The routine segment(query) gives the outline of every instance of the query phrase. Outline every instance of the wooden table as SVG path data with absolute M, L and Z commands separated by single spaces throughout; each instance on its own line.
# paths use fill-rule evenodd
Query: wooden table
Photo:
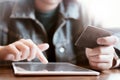
M 0 65 L 0 80 L 120 80 L 120 69 L 117 69 L 107 70 L 103 72 L 98 76 L 15 76 L 13 73 L 13 71 L 11 67 L 1 67 Z

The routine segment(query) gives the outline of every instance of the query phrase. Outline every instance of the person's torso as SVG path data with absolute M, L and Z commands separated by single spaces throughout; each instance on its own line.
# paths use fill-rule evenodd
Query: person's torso
M 58 14 L 58 18 L 56 26 L 55 25 L 56 29 L 55 29 L 52 37 L 52 41 L 54 46 L 55 47 L 53 51 L 55 51 L 55 57 L 56 61 L 65 62 L 72 62 L 70 63 L 83 62 L 84 64 L 83 60 L 87 59 L 85 58 L 84 49 L 80 49 L 75 46 L 74 43 L 77 39 L 83 30 L 84 28 L 82 21 L 80 18 L 81 16 L 77 14 L 80 14 L 78 9 L 79 9 L 77 4 L 75 3 L 72 4 L 72 2 L 68 4 L 66 3 L 60 5 L 61 9 L 60 8 L 61 13 Z M 46 30 L 40 21 L 37 20 L 33 15 L 32 11 L 29 11 L 34 9 L 30 9 L 30 5 L 20 4 L 12 6 L 8 3 L 5 6 L 6 7 L 8 7 L 8 4 L 9 4 L 11 8 L 9 9 L 10 11 L 5 10 L 5 11 L 3 14 L 5 17 L 5 21 L 4 18 L 2 19 L 1 20 L 0 28 L 1 26 L 0 35 L 0 44 L 3 45 L 7 45 L 16 41 L 23 38 L 25 39 L 29 39 L 33 40 L 36 44 L 47 43 L 49 39 L 48 38 L 48 34 L 46 31 Z M 70 10 L 77 11 L 76 14 L 72 15 Z M 18 14 L 19 11 L 26 11 L 27 14 L 24 14 L 24 12 L 21 12 Z M 48 56 L 50 59 L 49 55 L 52 55 L 52 53 L 47 53 L 49 54 Z M 64 12 L 65 10 L 66 8 L 66 13 Z M 9 15 L 7 16 L 5 16 L 5 14 Z M 5 9 L 7 8 L 2 8 Z M 18 10 L 21 9 L 23 10 Z M 67 1 L 69 0 L 65 0 Z M 68 6 L 69 4 L 69 8 Z M 67 18 L 66 16 L 67 14 Z M 73 7 L 70 7 L 71 6 Z M 12 11 L 13 10 L 15 11 Z

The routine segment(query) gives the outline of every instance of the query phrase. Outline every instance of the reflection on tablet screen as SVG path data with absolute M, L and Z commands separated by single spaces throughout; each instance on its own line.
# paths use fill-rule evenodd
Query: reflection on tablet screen
M 12 63 L 14 72 L 16 75 L 99 75 L 99 72 L 88 69 L 81 67 L 75 65 L 70 63 L 60 63 L 56 62 L 58 63 L 53 63 L 43 64 L 39 62 L 14 62 Z
M 29 63 L 25 64 L 15 64 L 15 65 L 17 68 L 17 70 L 24 71 L 86 71 L 84 70 L 89 71 L 88 69 L 81 68 L 77 66 L 67 63 L 68 64 L 60 63 L 56 63 L 58 64 L 52 63 L 45 64 L 39 63 Z

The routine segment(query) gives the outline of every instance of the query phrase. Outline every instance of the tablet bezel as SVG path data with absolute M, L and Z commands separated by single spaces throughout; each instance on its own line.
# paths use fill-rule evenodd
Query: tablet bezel
M 57 63 L 59 62 L 51 63 L 47 63 L 50 64 L 68 64 L 74 67 L 77 67 L 82 68 L 87 70 L 89 71 L 21 71 L 17 70 L 16 64 L 34 64 L 32 65 L 37 64 L 43 64 L 39 62 L 13 62 L 12 64 L 13 70 L 15 75 L 100 75 L 100 72 L 85 68 L 74 65 L 75 64 L 61 62 Z

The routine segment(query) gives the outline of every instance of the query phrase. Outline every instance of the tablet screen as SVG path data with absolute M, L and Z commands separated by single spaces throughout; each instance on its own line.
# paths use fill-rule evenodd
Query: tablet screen
M 87 74 L 90 75 L 99 75 L 99 72 L 94 71 L 92 70 L 77 66 L 73 64 L 69 63 L 52 63 L 44 64 L 37 62 L 14 62 L 13 65 L 13 67 L 15 74 L 31 74 L 35 75 L 35 74 L 39 75 L 48 74 L 46 75 L 50 74 L 49 75 L 55 74 L 53 75 L 57 74 L 61 74 L 59 75 L 63 74 L 66 75 L 64 74 L 68 75 L 66 74 L 70 75 L 68 74 L 74 74 L 72 75 L 77 74 L 83 74 L 81 73 L 85 74 L 85 72 L 87 76 Z

